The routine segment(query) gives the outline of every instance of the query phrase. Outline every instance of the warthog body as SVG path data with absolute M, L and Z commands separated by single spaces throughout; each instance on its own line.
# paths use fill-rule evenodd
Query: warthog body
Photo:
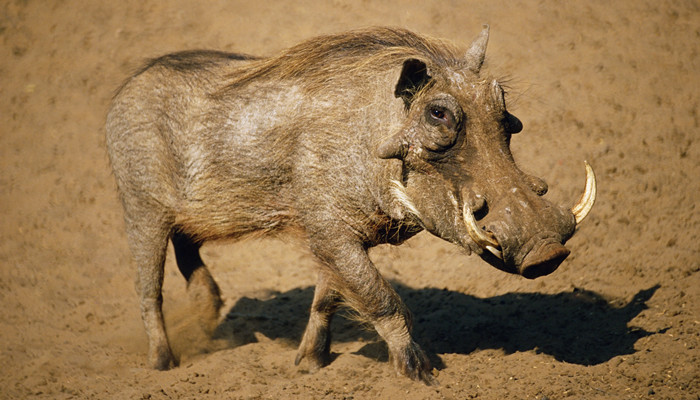
M 411 337 L 411 314 L 388 282 L 379 273 L 367 255 L 368 248 L 384 243 L 398 244 L 424 229 L 477 254 L 498 268 L 532 278 L 552 272 L 569 253 L 563 245 L 591 207 L 593 185 L 573 212 L 542 199 L 547 184 L 518 170 L 509 149 L 510 136 L 522 129 L 520 121 L 506 111 L 503 91 L 497 81 L 480 75 L 489 30 L 485 29 L 464 55 L 445 43 L 399 29 L 377 28 L 312 39 L 267 60 L 213 51 L 195 51 L 172 54 L 154 60 L 127 81 L 117 93 L 107 119 L 107 146 L 123 205 L 129 243 L 138 269 L 137 289 L 141 297 L 141 310 L 149 341 L 149 365 L 162 370 L 175 365 L 163 322 L 161 289 L 167 242 L 172 239 L 179 269 L 188 281 L 188 291 L 208 330 L 215 328 L 221 303 L 219 289 L 198 254 L 203 241 L 292 232 L 304 239 L 321 265 L 309 322 L 295 362 L 305 359 L 320 367 L 329 361 L 331 316 L 342 301 L 372 325 L 387 343 L 392 362 L 400 373 L 427 383 L 434 383 L 428 358 Z

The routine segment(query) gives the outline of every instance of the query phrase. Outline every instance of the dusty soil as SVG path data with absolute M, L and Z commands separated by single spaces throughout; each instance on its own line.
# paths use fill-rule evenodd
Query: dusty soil
M 700 399 L 700 156 L 700 6 L 696 1 L 610 2 L 497 1 L 349 2 L 342 1 L 266 2 L 14 1 L 0 6 L 0 398 L 167 399 L 171 398 L 468 399 Z M 486 21 L 492 26 L 487 65 L 510 81 L 510 100 L 526 129 L 512 140 L 515 156 L 524 169 L 547 179 L 552 200 L 573 203 L 584 183 L 583 159 L 589 160 L 599 175 L 599 201 L 570 244 L 572 255 L 554 274 L 533 281 L 505 274 L 425 233 L 398 247 L 378 247 L 371 254 L 382 272 L 394 283 L 416 317 L 415 336 L 431 354 L 441 386 L 427 387 L 396 376 L 387 361 L 386 349 L 373 332 L 340 318 L 334 326 L 333 363 L 314 374 L 292 363 L 305 324 L 315 276 L 312 258 L 295 244 L 272 240 L 208 245 L 202 251 L 226 298 L 226 318 L 211 341 L 195 325 L 184 294 L 185 287 L 171 256 L 166 264 L 165 303 L 167 325 L 182 366 L 164 373 L 145 368 L 146 343 L 133 286 L 134 266 L 130 262 L 120 209 L 104 148 L 104 119 L 112 93 L 145 59 L 176 50 L 207 48 L 268 55 L 315 35 L 371 25 L 397 25 L 467 45 Z

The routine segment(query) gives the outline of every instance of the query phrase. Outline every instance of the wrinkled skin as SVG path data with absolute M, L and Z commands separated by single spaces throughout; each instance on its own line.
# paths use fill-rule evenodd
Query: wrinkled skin
M 547 185 L 541 179 L 525 174 L 516 166 L 509 148 L 510 137 L 522 129 L 520 121 L 506 110 L 502 90 L 496 80 L 490 81 L 467 73 L 451 79 L 432 78 L 433 85 L 420 93 L 420 97 L 411 104 L 406 131 L 402 132 L 383 145 L 383 156 L 401 158 L 406 165 L 405 190 L 419 212 L 421 224 L 431 233 L 475 251 L 497 268 L 532 278 L 552 272 L 569 253 L 561 244 L 571 237 L 576 225 L 572 211 L 552 204 L 540 197 L 547 192 Z M 479 223 L 495 236 L 501 248 L 502 260 L 474 245 L 460 221 L 465 202 L 474 213 L 484 215 Z M 413 127 L 421 125 L 425 130 L 416 133 Z
M 291 233 L 305 240 L 321 266 L 310 315 L 295 362 L 305 361 L 320 368 L 330 362 L 330 322 L 340 303 L 355 310 L 386 342 L 396 372 L 427 384 L 436 384 L 427 355 L 411 337 L 412 315 L 388 282 L 382 277 L 367 255 L 368 248 L 383 243 L 399 244 L 424 229 L 477 254 L 498 268 L 532 278 L 552 272 L 569 253 L 563 245 L 576 229 L 574 213 L 542 199 L 547 184 L 518 170 L 509 149 L 510 136 L 523 128 L 519 120 L 507 112 L 501 85 L 480 73 L 489 32 L 486 28 L 464 55 L 441 42 L 398 29 L 379 28 L 312 39 L 268 60 L 210 51 L 176 53 L 152 61 L 121 87 L 107 118 L 107 147 L 124 209 L 128 241 L 138 270 L 137 289 L 141 299 L 141 311 L 149 342 L 149 365 L 160 370 L 177 365 L 169 345 L 162 314 L 163 267 L 168 239 L 172 241 L 180 271 L 187 280 L 189 296 L 201 315 L 202 327 L 211 332 L 216 326 L 221 301 L 218 287 L 198 253 L 205 241 Z M 581 206 L 576 218 L 579 222 L 592 206 L 592 199 Z

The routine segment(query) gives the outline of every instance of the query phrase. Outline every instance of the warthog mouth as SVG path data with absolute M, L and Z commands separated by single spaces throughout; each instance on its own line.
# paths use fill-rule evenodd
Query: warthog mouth
M 553 240 L 541 240 L 534 244 L 533 248 L 527 253 L 519 268 L 519 272 L 524 278 L 532 279 L 552 273 L 566 259 L 570 252 L 564 245 Z
M 551 239 L 543 239 L 537 242 L 533 243 L 520 264 L 515 267 L 518 273 L 527 278 L 531 279 L 551 273 L 563 262 L 570 252 L 563 244 Z M 498 259 L 501 263 L 505 263 L 503 250 L 495 235 L 491 232 L 479 226 L 469 205 L 464 203 L 462 213 L 467 232 L 472 241 Z M 594 172 L 588 163 L 584 161 L 586 169 L 586 183 L 584 192 L 577 203 L 571 209 L 577 226 L 584 220 L 591 210 L 596 198 L 597 186 Z

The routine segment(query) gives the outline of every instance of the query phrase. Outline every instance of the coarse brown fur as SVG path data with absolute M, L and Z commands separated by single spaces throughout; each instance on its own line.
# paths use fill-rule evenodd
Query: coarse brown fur
M 370 73 L 392 66 L 401 65 L 404 60 L 412 57 L 428 59 L 439 68 L 452 67 L 461 68 L 464 63 L 463 54 L 447 42 L 414 34 L 408 30 L 396 28 L 384 28 L 353 31 L 335 35 L 322 36 L 295 46 L 274 57 L 264 59 L 231 74 L 232 81 L 226 85 L 226 89 L 233 89 L 257 79 L 276 79 L 283 80 L 303 78 L 302 82 L 310 91 L 321 90 L 336 77 L 343 77 L 349 74 Z
M 203 241 L 294 232 L 305 240 L 322 265 L 309 321 L 296 361 L 306 359 L 319 368 L 329 361 L 331 318 L 341 301 L 353 309 L 387 341 L 392 362 L 401 374 L 433 384 L 429 359 L 411 337 L 411 313 L 368 258 L 366 249 L 382 243 L 398 244 L 423 229 L 477 253 L 498 267 L 516 273 L 534 243 L 562 243 L 573 234 L 572 214 L 541 199 L 531 180 L 516 167 L 508 148 L 510 135 L 519 131 L 518 120 L 506 111 L 501 86 L 479 76 L 488 30 L 465 55 L 444 42 L 395 28 L 376 28 L 315 38 L 267 59 L 210 51 L 181 52 L 153 60 L 125 83 L 115 97 L 107 122 L 107 146 L 124 208 L 128 239 L 139 272 L 137 280 L 142 315 L 149 339 L 149 361 L 154 368 L 165 369 L 175 365 L 163 322 L 161 289 L 167 240 L 173 240 L 179 268 L 187 280 L 191 299 L 202 307 L 203 325 L 212 329 L 221 304 L 219 289 L 197 253 Z M 496 260 L 471 240 L 462 221 L 462 205 L 469 204 L 482 214 L 482 223 L 502 243 L 503 260 Z M 547 272 L 557 267 L 542 255 Z

